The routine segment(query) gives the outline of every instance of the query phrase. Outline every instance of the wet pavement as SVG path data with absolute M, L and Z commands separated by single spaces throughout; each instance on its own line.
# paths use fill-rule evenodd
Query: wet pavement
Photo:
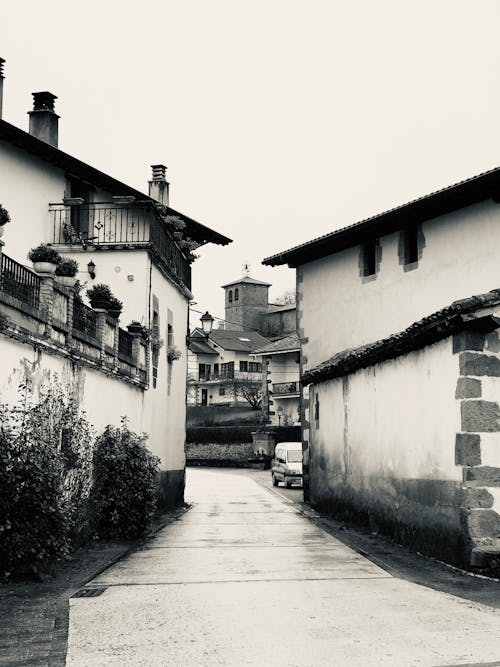
M 99 596 L 70 599 L 68 666 L 94 665 L 303 665 L 418 665 L 447 667 L 457 665 L 500 665 L 500 610 L 432 589 L 401 578 L 349 547 L 302 512 L 301 507 L 257 483 L 250 475 L 211 470 L 189 469 L 186 498 L 194 506 L 140 549 L 112 567 L 88 584 Z

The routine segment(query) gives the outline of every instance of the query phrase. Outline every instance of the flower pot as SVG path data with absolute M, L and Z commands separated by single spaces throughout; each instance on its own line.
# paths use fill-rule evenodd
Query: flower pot
M 62 285 L 69 288 L 74 287 L 75 284 L 77 280 L 76 276 L 57 276 L 56 274 L 56 281 Z
M 92 309 L 98 312 L 105 312 L 107 311 L 109 306 L 109 302 L 105 300 L 95 299 L 94 299 L 90 301 Z
M 115 319 L 118 320 L 121 314 L 121 310 L 113 310 L 108 308 L 107 311 L 110 316 Z
M 33 262 L 33 268 L 36 273 L 43 275 L 54 275 L 57 268 L 57 264 L 54 264 L 50 262 Z

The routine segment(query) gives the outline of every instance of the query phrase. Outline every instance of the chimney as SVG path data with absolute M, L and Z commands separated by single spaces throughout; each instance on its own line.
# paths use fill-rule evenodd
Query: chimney
M 149 196 L 159 202 L 167 206 L 169 205 L 169 184 L 166 180 L 166 166 L 161 164 L 157 164 L 155 165 L 151 165 L 152 171 L 152 179 L 149 183 Z
M 54 102 L 57 97 L 48 91 L 33 93 L 33 110 L 28 113 L 29 117 L 29 133 L 41 140 L 57 148 L 58 144 L 58 121 L 59 117 L 54 110 Z
M 3 67 L 5 60 L 2 58 L 0 58 L 0 120 L 2 117 L 3 95 L 3 81 L 4 83 Z

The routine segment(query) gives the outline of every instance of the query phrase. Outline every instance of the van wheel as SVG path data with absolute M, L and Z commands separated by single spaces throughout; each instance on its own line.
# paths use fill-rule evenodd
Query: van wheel
M 290 489 L 292 487 L 292 483 L 287 481 L 284 483 L 286 484 L 286 488 Z
M 278 481 L 275 476 L 273 472 L 272 477 L 272 483 L 274 487 L 278 486 Z

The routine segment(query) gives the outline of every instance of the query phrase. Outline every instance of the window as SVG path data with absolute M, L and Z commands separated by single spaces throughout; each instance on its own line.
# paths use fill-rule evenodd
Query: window
M 320 406 L 318 394 L 316 394 L 315 399 L 314 411 L 315 423 L 317 429 L 319 426 L 320 410 Z
M 225 363 L 221 363 L 221 376 L 223 377 L 230 378 L 234 378 L 234 362 L 229 362 Z
M 210 364 L 199 363 L 199 380 L 209 380 L 210 378 L 210 371 L 211 369 Z
M 214 377 L 217 377 L 219 374 L 219 365 L 218 363 L 214 363 L 213 370 Z
M 160 321 L 159 312 L 155 309 L 153 310 L 152 327 L 152 368 L 153 388 L 157 387 L 160 341 Z M 157 299 L 153 306 L 159 307 Z
M 233 292 L 234 291 L 230 290 L 229 289 L 228 298 L 229 303 L 232 303 L 233 301 Z
M 376 274 L 376 254 L 377 242 L 374 240 L 368 242 L 363 245 L 362 252 L 363 253 L 362 260 L 362 274 L 364 277 L 373 276 Z
M 219 389 L 219 395 L 221 396 L 225 396 L 226 392 L 226 388 L 223 386 L 222 385 Z
M 415 225 L 405 230 L 404 231 L 404 261 L 405 265 L 412 264 L 418 262 L 419 256 L 418 231 L 418 227 Z
M 249 362 L 248 367 L 249 372 L 259 373 L 262 371 L 262 367 L 261 363 L 253 362 Z
M 246 361 L 240 361 L 239 366 L 240 373 L 241 372 L 248 372 L 248 362 Z
M 237 288 L 235 288 L 234 293 L 234 300 L 237 301 L 239 300 L 239 289 Z
M 174 346 L 174 337 L 173 326 L 172 324 L 168 324 L 167 329 L 167 350 L 171 350 Z

